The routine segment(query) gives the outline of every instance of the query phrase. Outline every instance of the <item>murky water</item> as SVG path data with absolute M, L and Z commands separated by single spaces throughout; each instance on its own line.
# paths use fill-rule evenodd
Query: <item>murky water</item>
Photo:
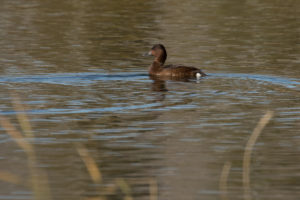
M 14 95 L 18 95 L 27 111 L 35 138 L 26 140 L 34 145 L 36 157 L 35 169 L 42 171 L 48 178 L 40 177 L 42 182 L 48 182 L 52 199 L 92 199 L 102 195 L 110 199 L 123 199 L 126 195 L 138 199 L 154 199 L 156 185 L 158 189 L 158 199 L 243 199 L 244 189 L 242 180 L 244 151 L 249 138 L 261 117 L 268 111 L 273 111 L 274 115 L 259 137 L 252 152 L 250 176 L 251 199 L 300 199 L 300 70 L 300 1 L 293 0 L 281 1 L 244 0 L 180 1 L 105 1 L 41 1 L 37 0 L 23 1 L 3 0 L 0 7 L 0 111 L 17 129 L 21 130 L 13 103 Z M 30 176 L 27 154 L 2 127 L 0 138 L 0 199 L 32 199 L 36 194 L 29 184 Z M 166 63 L 182 63 L 202 68 L 209 76 L 199 81 L 173 81 L 151 80 L 146 73 L 152 58 L 142 56 L 157 41 L 166 45 L 169 57 Z M 86 148 L 101 171 L 103 179 L 100 184 L 95 184 L 77 150 L 78 143 Z M 227 194 L 220 185 L 221 173 L 225 162 L 231 163 L 227 183 Z M 104 188 L 117 185 L 115 191 L 107 192 Z M 7 174 L 13 175 L 25 181 L 19 183 Z

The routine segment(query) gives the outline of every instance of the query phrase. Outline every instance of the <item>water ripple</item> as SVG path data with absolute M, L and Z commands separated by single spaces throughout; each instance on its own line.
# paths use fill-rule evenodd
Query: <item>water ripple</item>
M 280 85 L 289 88 L 295 88 L 299 87 L 300 83 L 297 79 L 286 78 L 273 76 L 268 75 L 250 74 L 245 74 L 235 73 L 231 74 L 219 73 L 211 74 L 211 76 L 215 77 L 219 77 L 233 79 L 240 79 L 245 80 L 249 79 L 254 80 L 265 82 L 276 85 Z
M 0 83 L 37 83 L 60 84 L 66 85 L 83 84 L 87 84 L 92 83 L 95 81 L 143 81 L 148 80 L 148 74 L 144 73 L 129 73 L 107 74 L 83 73 L 64 73 L 60 74 L 35 75 L 30 76 L 10 77 L 0 77 Z M 271 84 L 280 85 L 289 88 L 295 88 L 299 86 L 300 82 L 296 79 L 266 75 L 252 74 L 230 73 L 211 73 L 208 78 L 220 78 L 220 77 L 228 79 L 239 79 L 246 80 L 248 79 L 260 81 L 267 82 Z
M 95 108 L 83 109 L 57 109 L 59 108 L 44 109 L 28 110 L 27 109 L 26 114 L 36 114 L 34 115 L 41 114 L 56 114 L 54 115 L 61 114 L 79 114 L 108 112 L 120 112 L 128 110 L 141 109 L 156 107 L 162 105 L 159 103 L 148 103 L 150 104 L 136 105 L 127 106 L 117 107 Z M 22 112 L 10 111 L 3 111 L 5 112 L 0 112 L 3 115 L 13 115 L 17 113 L 21 113 Z
M 36 75 L 29 76 L 11 77 L 0 77 L 0 83 L 43 83 L 54 84 L 73 85 L 77 83 L 81 83 L 79 84 L 86 83 L 91 83 L 95 81 L 114 81 L 118 80 L 127 81 L 136 81 L 147 78 L 149 74 L 137 73 L 130 73 L 110 74 L 106 74 L 84 73 L 63 73 L 62 74 L 58 74 Z

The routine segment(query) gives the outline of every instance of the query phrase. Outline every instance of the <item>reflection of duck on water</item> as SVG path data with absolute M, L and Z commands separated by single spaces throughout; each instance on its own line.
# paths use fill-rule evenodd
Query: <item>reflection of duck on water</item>
M 155 96 L 156 96 L 156 101 L 163 101 L 165 99 L 166 93 L 168 90 L 167 91 L 165 80 L 162 80 L 156 77 L 151 76 L 149 77 L 153 80 L 151 90 L 155 92 L 157 92 Z
M 151 90 L 152 88 L 152 91 L 160 92 L 164 92 L 168 91 L 166 87 L 166 85 L 165 80 L 160 79 L 157 77 L 153 76 L 149 76 L 151 80 L 152 79 L 153 81 L 152 86 Z
M 155 57 L 153 62 L 151 66 L 149 68 L 149 75 L 154 76 L 160 77 L 161 78 L 182 79 L 186 79 L 195 78 L 200 79 L 198 78 L 203 77 L 207 75 L 199 69 L 195 67 L 179 65 L 164 65 L 165 62 L 167 58 L 167 53 L 164 46 L 161 44 L 157 44 L 152 47 L 152 48 L 149 53 L 149 55 L 151 55 Z
M 159 95 L 157 99 L 155 100 L 162 101 L 164 100 L 168 90 L 166 86 L 166 81 L 175 81 L 190 82 L 190 79 L 184 78 L 186 79 L 181 78 L 167 77 L 163 77 L 153 76 L 149 75 L 150 79 L 152 79 L 153 80 L 151 90 L 159 93 L 156 93 Z M 199 80 L 196 81 L 199 82 Z
M 153 81 L 152 85 L 152 89 L 153 91 L 164 92 L 168 91 L 168 89 L 166 87 L 166 81 L 174 81 L 189 82 L 190 80 L 186 78 L 172 77 L 162 77 L 149 75 L 150 79 L 154 80 Z

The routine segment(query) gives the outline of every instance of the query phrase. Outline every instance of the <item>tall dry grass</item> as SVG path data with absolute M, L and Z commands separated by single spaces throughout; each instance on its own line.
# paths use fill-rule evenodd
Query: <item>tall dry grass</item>
M 267 111 L 265 114 L 259 121 L 249 138 L 245 147 L 243 158 L 243 171 L 242 178 L 244 194 L 243 195 L 245 200 L 251 200 L 252 198 L 251 194 L 250 179 L 251 159 L 251 155 L 254 148 L 256 142 L 258 138 L 262 132 L 264 128 L 268 123 L 270 121 L 274 114 L 272 111 Z M 221 196 L 221 199 L 226 200 L 228 199 L 228 192 L 227 185 L 229 174 L 231 168 L 231 164 L 228 160 L 224 165 L 222 170 L 221 173 L 219 184 L 219 188 Z
M 21 130 L 20 132 L 11 122 L 7 117 L 0 115 L 0 124 L 6 132 L 26 154 L 28 163 L 28 168 L 30 172 L 30 177 L 27 179 L 22 178 L 7 171 L 0 171 L 0 180 L 6 182 L 19 185 L 23 185 L 32 189 L 34 200 L 52 200 L 50 187 L 48 181 L 47 173 L 37 167 L 38 165 L 34 145 L 27 141 L 30 139 L 34 139 L 34 135 L 25 109 L 22 105 L 18 96 L 13 94 L 13 105 Z M 108 195 L 112 195 L 117 193 L 119 188 L 123 194 L 125 200 L 133 200 L 132 193 L 130 185 L 139 184 L 149 184 L 149 200 L 158 200 L 158 189 L 157 182 L 154 178 L 134 179 L 125 180 L 121 178 L 117 178 L 108 186 L 104 188 L 99 187 L 99 196 L 95 197 L 85 198 L 88 200 L 106 200 Z M 260 120 L 251 135 L 245 147 L 245 150 L 243 158 L 243 177 L 244 199 L 247 200 L 251 200 L 250 176 L 251 160 L 251 155 L 258 137 L 273 116 L 273 111 L 268 111 Z M 94 184 L 99 185 L 103 184 L 103 176 L 99 167 L 94 159 L 86 148 L 81 144 L 74 144 L 75 147 L 87 170 L 90 177 Z M 231 162 L 226 162 L 223 167 L 220 178 L 219 185 L 222 200 L 227 200 L 228 198 L 227 184 L 231 167 Z
M 52 200 L 51 191 L 46 172 L 37 167 L 38 163 L 35 152 L 34 145 L 28 141 L 34 139 L 34 135 L 27 115 L 26 114 L 26 110 L 21 103 L 20 99 L 17 95 L 13 95 L 13 105 L 20 128 L 20 131 L 14 126 L 8 118 L 0 114 L 0 124 L 5 131 L 27 155 L 28 167 L 30 174 L 30 178 L 23 178 L 11 173 L 7 171 L 0 171 L 0 180 L 8 183 L 25 186 L 31 189 L 33 194 L 33 199 L 38 200 Z M 106 200 L 111 195 L 117 194 L 118 189 L 122 192 L 125 200 L 133 200 L 131 188 L 131 185 L 142 183 L 143 184 L 149 184 L 149 200 L 157 200 L 157 184 L 156 180 L 151 178 L 147 179 L 133 179 L 127 180 L 120 178 L 115 179 L 112 184 L 110 184 L 104 188 L 99 186 L 103 184 L 103 176 L 99 167 L 96 162 L 90 154 L 87 148 L 86 148 L 81 144 L 74 144 L 79 156 L 83 162 L 93 183 L 99 187 L 99 196 L 86 198 L 88 200 Z

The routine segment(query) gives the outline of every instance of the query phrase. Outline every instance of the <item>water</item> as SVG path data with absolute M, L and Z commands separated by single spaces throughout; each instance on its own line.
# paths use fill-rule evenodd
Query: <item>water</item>
M 300 39 L 299 35 L 300 19 L 300 3 L 296 1 L 226 1 L 126 1 L 31 1 L 2 1 L 0 9 L 0 111 L 17 129 L 21 129 L 12 103 L 17 93 L 29 117 L 35 138 L 27 141 L 34 145 L 37 160 L 35 167 L 47 175 L 52 199 L 87 199 L 100 196 L 98 192 L 110 199 L 124 199 L 124 192 L 120 188 L 108 196 L 101 188 L 110 187 L 120 180 L 128 184 L 134 199 L 149 199 L 149 184 L 158 186 L 158 199 L 223 199 L 219 184 L 222 168 L 226 162 L 231 162 L 226 195 L 228 199 L 243 199 L 242 164 L 245 147 L 252 132 L 260 119 L 269 109 L 274 115 L 259 137 L 252 152 L 250 181 L 252 199 L 298 199 L 300 195 L 299 157 L 300 147 L 300 76 L 299 67 Z M 11 173 L 24 180 L 30 180 L 30 171 L 26 154 L 1 127 L 0 168 L 0 199 L 32 199 L 35 194 L 29 185 L 4 181 L 2 173 Z M 152 58 L 141 56 L 157 42 L 164 43 L 168 52 L 168 63 L 181 63 L 199 67 L 210 76 L 197 81 L 153 80 L 148 77 L 147 70 Z M 103 178 L 101 184 L 94 184 L 76 148 L 78 144 L 83 145 L 89 152 L 101 171 Z

